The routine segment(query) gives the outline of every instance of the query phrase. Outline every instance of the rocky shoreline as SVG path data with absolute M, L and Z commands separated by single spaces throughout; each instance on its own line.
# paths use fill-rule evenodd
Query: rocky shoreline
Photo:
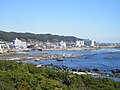
M 37 53 L 37 52 L 33 54 L 28 54 L 24 52 L 11 52 L 13 53 L 1 54 L 0 55 L 0 60 L 7 60 L 22 61 L 29 60 L 33 60 L 37 61 L 47 59 L 47 60 L 51 60 L 52 58 L 52 60 L 63 61 L 64 58 L 86 58 L 92 55 L 97 55 L 95 54 L 88 55 L 86 54 L 50 54 L 42 52 L 41 53 Z M 116 70 L 118 69 L 111 71 L 113 73 L 106 73 L 108 72 L 104 73 L 100 73 L 100 70 L 97 70 L 97 73 L 96 71 L 94 72 L 89 72 L 85 70 L 84 71 L 80 71 L 76 69 L 77 70 L 73 69 L 72 73 L 80 75 L 84 74 L 85 75 L 99 76 L 99 77 L 103 76 L 101 77 L 105 76 L 106 77 L 111 77 L 120 78 L 120 70 Z M 117 52 L 107 52 L 103 54 L 119 53 L 120 53 L 120 51 L 115 51 Z M 60 67 L 58 68 L 61 70 L 64 70 L 60 68 L 62 67 Z M 108 58 L 113 58 L 111 57 L 105 57 Z M 38 65 L 37 67 L 41 66 L 42 65 Z
M 49 54 L 44 52 L 38 53 L 37 52 L 33 54 L 28 54 L 25 52 L 11 52 L 4 54 L 0 54 L 0 60 L 37 60 L 35 61 L 47 59 L 49 60 L 53 59 L 51 60 L 57 60 L 59 58 L 86 58 L 91 55 L 86 54 Z M 93 50 L 96 48 L 72 48 L 70 49 L 66 49 L 69 50 Z M 46 49 L 43 51 L 52 50 L 67 50 L 65 49 Z M 119 53 L 120 53 L 120 51 L 115 51 L 117 52 L 109 52 L 103 54 Z M 109 57 L 107 58 L 111 58 L 113 57 Z M 92 55 L 94 54 L 90 54 Z
M 2 54 L 0 54 L 0 60 L 37 60 L 35 61 L 40 60 L 47 59 L 51 59 L 55 60 L 60 57 L 61 58 L 74 58 L 83 57 L 86 55 L 78 54 L 55 54 L 41 53 L 36 53 L 32 55 L 24 53 L 19 53 L 18 52 L 14 53 Z
M 95 68 L 91 69 L 87 68 L 79 68 L 79 69 L 74 67 L 72 68 L 67 68 L 69 67 L 62 65 L 63 66 L 52 65 L 54 64 L 50 64 L 42 65 L 40 64 L 35 67 L 38 67 L 51 68 L 57 70 L 62 71 L 60 72 L 64 72 L 69 71 L 71 73 L 81 75 L 88 75 L 95 78 L 109 78 L 114 80 L 120 82 L 120 69 L 113 69 L 108 71 L 106 70 L 102 70 Z
M 78 47 L 66 48 L 58 48 L 54 49 L 56 48 L 43 49 L 41 50 L 91 50 L 102 49 L 106 48 L 104 49 L 109 48 L 120 48 L 120 46 L 97 46 L 95 47 Z

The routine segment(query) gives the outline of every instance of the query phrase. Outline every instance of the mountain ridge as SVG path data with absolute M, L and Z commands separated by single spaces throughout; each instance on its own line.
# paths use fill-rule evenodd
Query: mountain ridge
M 26 32 L 27 33 L 15 32 L 8 32 L 1 30 L 0 31 L 0 39 L 6 41 L 11 41 L 15 39 L 16 38 L 21 39 L 25 39 L 27 42 L 28 39 L 41 41 L 45 42 L 49 41 L 51 42 L 55 42 L 59 41 L 57 42 L 61 41 L 74 42 L 77 40 L 83 40 L 85 39 L 81 39 L 74 36 L 65 36 L 61 35 L 63 36 L 59 35 L 54 35 L 49 33 L 45 34 L 37 34 Z

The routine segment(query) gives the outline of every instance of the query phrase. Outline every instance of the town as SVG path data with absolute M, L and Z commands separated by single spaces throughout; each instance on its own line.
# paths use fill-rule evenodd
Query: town
M 68 49 L 72 48 L 83 47 L 94 47 L 95 45 L 95 41 L 93 40 L 87 39 L 83 41 L 78 40 L 75 42 L 63 42 L 65 41 L 57 42 L 49 42 L 35 41 L 26 42 L 18 39 L 17 37 L 16 39 L 11 42 L 0 41 L 0 53 L 6 53 L 10 51 L 26 51 L 33 50 L 52 49 L 52 50 L 56 49 L 54 50 L 59 49 L 66 49 L 70 48 Z
M 73 41 L 69 42 L 62 41 L 58 42 L 51 42 L 47 41 L 47 42 L 40 41 L 36 41 L 30 40 L 29 42 L 24 40 L 23 41 L 17 38 L 11 42 L 4 41 L 0 41 L 0 52 L 1 54 L 5 53 L 20 51 L 25 51 L 36 50 L 40 51 L 45 50 L 73 50 L 88 49 L 92 49 L 104 47 L 119 47 L 119 45 L 113 44 L 111 45 L 99 43 L 96 43 L 94 40 L 90 39 L 76 40 L 76 42 L 71 42 Z

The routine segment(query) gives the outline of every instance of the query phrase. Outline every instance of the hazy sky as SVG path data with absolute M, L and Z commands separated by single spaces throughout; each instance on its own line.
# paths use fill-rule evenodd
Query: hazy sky
M 0 0 L 0 29 L 6 31 L 24 32 L 43 33 L 48 33 L 62 35 L 76 36 L 80 38 L 88 38 L 103 42 L 120 42 L 120 0 Z

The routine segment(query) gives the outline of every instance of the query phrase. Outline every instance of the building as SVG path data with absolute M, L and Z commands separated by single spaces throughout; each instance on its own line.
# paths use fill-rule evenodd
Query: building
M 76 43 L 76 47 L 79 47 L 84 46 L 84 41 L 77 40 Z
M 0 41 L 0 54 L 1 54 L 5 53 L 9 51 L 9 45 L 7 43 L 3 42 Z
M 60 48 L 66 48 L 66 42 L 62 41 L 60 43 Z
M 27 43 L 26 42 L 22 42 L 22 41 L 16 38 L 14 41 L 14 45 L 16 49 L 20 50 L 21 49 L 26 49 L 27 47 Z
M 84 39 L 84 45 L 87 46 L 94 46 L 95 45 L 95 41 L 90 39 L 86 39 L 85 41 Z
M 0 41 L 0 53 L 3 53 L 3 46 L 2 48 L 3 44 L 2 41 L 1 43 Z

